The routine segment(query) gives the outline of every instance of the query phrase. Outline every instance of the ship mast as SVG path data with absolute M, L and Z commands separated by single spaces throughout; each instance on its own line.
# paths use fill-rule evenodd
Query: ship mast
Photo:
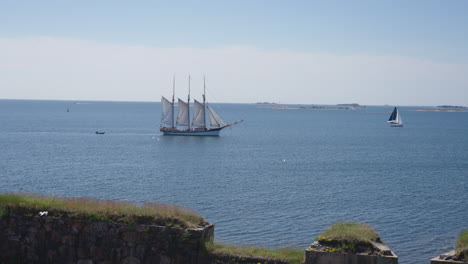
M 205 108 L 206 103 L 205 94 L 206 96 L 206 91 L 205 76 L 204 77 L 204 86 L 203 101 L 203 121 L 204 127 L 202 128 L 206 129 L 206 116 L 205 112 L 206 106 Z
M 174 106 L 175 100 L 174 96 L 175 92 L 175 76 L 174 74 L 173 81 L 173 88 L 172 103 L 172 128 L 173 130 L 175 128 L 174 123 L 175 125 L 174 118 Z
M 188 120 L 189 118 L 188 125 L 188 130 L 190 130 L 190 102 L 189 104 L 190 100 L 190 76 L 189 74 L 188 83 L 188 97 L 187 101 L 188 107 L 187 109 L 188 113 L 187 112 L 188 116 Z

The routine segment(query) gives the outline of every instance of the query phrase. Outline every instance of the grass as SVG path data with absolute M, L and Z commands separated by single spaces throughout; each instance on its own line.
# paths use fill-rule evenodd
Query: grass
M 299 264 L 304 263 L 304 258 L 305 254 L 303 249 L 295 248 L 282 248 L 274 249 L 264 248 L 248 247 L 236 246 L 220 244 L 221 243 L 206 242 L 206 247 L 208 252 L 225 254 L 232 255 L 250 256 L 270 258 L 279 259 L 285 260 L 292 264 Z
M 461 232 L 455 245 L 456 251 L 458 256 L 463 260 L 468 260 L 468 229 L 466 229 Z
M 323 233 L 322 232 L 316 240 L 320 242 L 325 241 L 325 242 L 338 241 L 345 241 L 349 243 L 363 243 L 365 244 L 371 241 L 381 243 L 381 240 L 377 232 L 373 229 L 367 224 L 352 222 L 339 222 L 327 228 Z
M 192 210 L 179 206 L 160 203 L 153 203 L 147 202 L 142 206 L 138 206 L 133 203 L 120 201 L 102 200 L 87 198 L 68 198 L 52 197 L 33 195 L 7 194 L 0 194 L 0 216 L 11 214 L 22 214 L 26 216 L 31 216 L 36 215 L 41 211 L 48 211 L 50 217 L 86 218 L 95 221 L 110 221 L 121 222 L 131 224 L 152 224 L 184 228 L 193 228 L 205 226 L 207 222 Z

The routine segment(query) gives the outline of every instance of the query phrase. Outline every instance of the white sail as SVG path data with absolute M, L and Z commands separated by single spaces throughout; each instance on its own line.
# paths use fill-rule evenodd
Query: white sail
M 204 104 L 202 104 L 196 100 L 194 100 L 193 116 L 192 125 L 192 126 L 199 127 L 205 127 L 205 109 L 203 105 Z
M 179 98 L 178 101 L 178 111 L 177 122 L 177 126 L 189 126 L 189 105 Z
M 397 124 L 403 124 L 403 122 L 400 115 L 399 111 L 397 109 L 397 116 L 395 122 Z
M 211 108 L 208 104 L 208 112 L 211 126 L 216 127 L 222 127 L 227 125 L 227 123 Z
M 166 127 L 172 127 L 173 125 L 173 103 L 168 100 L 164 97 L 162 97 L 161 100 L 162 106 L 161 125 L 161 126 Z

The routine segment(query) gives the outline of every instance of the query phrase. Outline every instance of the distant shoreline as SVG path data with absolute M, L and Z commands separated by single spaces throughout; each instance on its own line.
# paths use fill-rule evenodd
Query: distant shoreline
M 338 104 L 335 106 L 325 106 L 315 105 L 305 106 L 299 105 L 296 107 L 291 107 L 287 105 L 282 105 L 274 103 L 265 106 L 256 107 L 259 108 L 280 109 L 295 109 L 316 110 L 353 110 L 365 108 L 368 106 L 363 106 L 356 103 L 350 104 Z M 269 103 L 256 103 L 262 105 L 268 104 Z
M 461 106 L 447 105 L 441 105 L 435 107 L 423 109 L 413 110 L 414 111 L 433 112 L 468 112 L 468 107 Z
M 271 106 L 264 106 L 258 107 L 256 108 L 270 109 L 289 110 L 298 110 L 296 109 L 305 110 L 355 110 L 360 108 L 344 107 L 317 107 L 319 106 L 313 107 L 291 107 L 283 105 L 273 105 Z
M 416 110 L 410 110 L 410 111 L 427 112 L 468 112 L 468 110 L 456 110 L 452 109 L 448 110 L 442 109 L 420 109 Z

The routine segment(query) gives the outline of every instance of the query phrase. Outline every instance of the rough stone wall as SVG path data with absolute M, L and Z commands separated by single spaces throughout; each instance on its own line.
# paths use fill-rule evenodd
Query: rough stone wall
M 108 222 L 94 222 L 89 220 L 17 215 L 3 216 L 0 222 L 0 263 L 40 263 L 110 264 L 116 263 L 135 264 L 151 263 L 162 264 L 198 264 L 204 249 L 203 245 L 206 240 L 212 240 L 214 235 L 214 225 L 209 225 L 203 228 L 187 230 L 176 228 L 151 225 L 132 225 Z

